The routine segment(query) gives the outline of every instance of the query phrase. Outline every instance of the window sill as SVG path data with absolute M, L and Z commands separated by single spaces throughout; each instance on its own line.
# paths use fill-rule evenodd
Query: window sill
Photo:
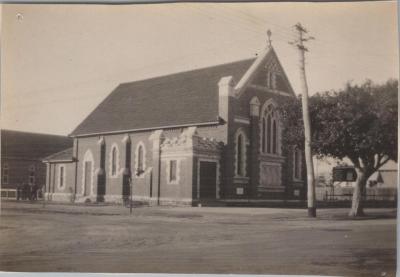
M 274 154 L 261 153 L 260 156 L 260 161 L 275 161 L 284 162 L 285 158 L 285 157 L 280 155 Z
M 234 183 L 248 183 L 250 179 L 249 177 L 243 176 L 234 176 Z

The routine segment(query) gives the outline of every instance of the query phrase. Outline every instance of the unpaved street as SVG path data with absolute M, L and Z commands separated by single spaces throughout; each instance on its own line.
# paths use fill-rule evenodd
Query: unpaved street
M 145 207 L 135 208 L 131 217 L 128 209 L 117 206 L 92 207 L 60 205 L 48 205 L 44 207 L 40 204 L 3 202 L 0 220 L 0 271 L 68 271 L 91 272 L 150 272 L 181 273 L 243 273 L 266 274 L 303 274 L 365 276 L 395 276 L 396 211 L 391 209 L 367 210 L 369 217 L 362 220 L 350 220 L 346 218 L 347 209 L 327 209 L 318 211 L 318 219 L 307 219 L 305 210 L 291 209 L 212 207 L 194 208 Z

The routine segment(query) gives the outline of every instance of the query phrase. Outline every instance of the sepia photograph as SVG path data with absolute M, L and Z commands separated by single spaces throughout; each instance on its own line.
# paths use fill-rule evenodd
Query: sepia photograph
M 1 85 L 0 274 L 18 273 L 103 273 L 206 274 L 334 276 L 397 276 L 398 136 L 398 95 L 399 61 L 398 1 L 362 1 L 358 2 L 253 2 L 131 3 L 107 4 L 1 3 Z

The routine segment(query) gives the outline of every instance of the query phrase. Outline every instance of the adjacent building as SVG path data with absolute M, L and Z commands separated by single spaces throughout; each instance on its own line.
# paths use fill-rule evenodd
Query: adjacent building
M 37 185 L 39 188 L 45 185 L 46 181 L 46 165 L 42 163 L 42 159 L 52 153 L 71 147 L 73 143 L 73 139 L 68 137 L 44 134 L 33 133 L 9 130 L 2 129 L 1 132 L 1 189 L 16 189 L 17 186 L 26 184 L 33 185 Z
M 119 84 L 70 135 L 74 140 L 73 148 L 52 155 L 43 160 L 47 165 L 47 177 L 46 188 L 48 200 L 96 201 L 120 202 L 132 195 L 134 199 L 159 204 L 179 204 L 194 205 L 200 202 L 233 199 L 303 199 L 305 195 L 303 152 L 290 145 L 284 145 L 282 138 L 283 127 L 279 109 L 280 103 L 295 94 L 273 48 L 269 46 L 265 51 L 255 58 L 135 82 Z

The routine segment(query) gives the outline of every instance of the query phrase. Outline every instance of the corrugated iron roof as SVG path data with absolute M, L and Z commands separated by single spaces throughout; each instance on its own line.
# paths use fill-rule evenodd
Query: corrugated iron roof
M 73 139 L 65 136 L 52 135 L 9 130 L 2 129 L 1 132 L 1 154 L 2 158 L 25 159 L 41 161 L 45 157 L 51 154 L 70 147 L 73 145 Z
M 124 131 L 157 128 L 171 126 L 194 125 L 203 123 L 218 123 L 218 81 L 225 76 L 233 76 L 236 81 L 240 79 L 255 59 L 248 59 L 240 61 L 159 77 L 128 83 L 121 84 L 107 97 L 94 110 L 71 134 L 71 136 L 79 136 Z
M 44 162 L 70 162 L 74 161 L 73 154 L 73 148 L 69 148 L 67 149 L 66 149 L 51 155 L 43 159 Z

